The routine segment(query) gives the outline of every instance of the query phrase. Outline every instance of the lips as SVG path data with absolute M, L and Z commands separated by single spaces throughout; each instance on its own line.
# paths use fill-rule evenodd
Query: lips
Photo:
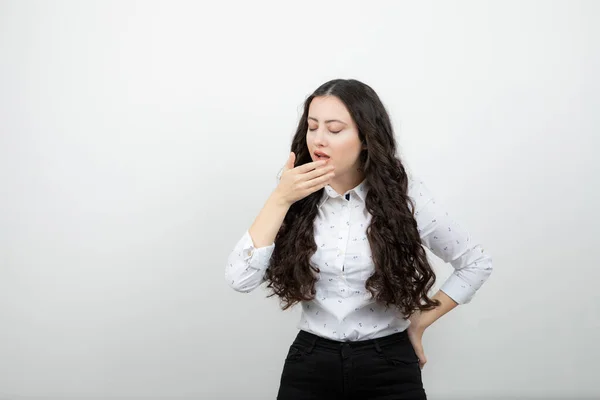
M 321 158 L 330 158 L 330 156 L 323 152 L 318 150 L 317 149 L 314 153 L 316 157 Z

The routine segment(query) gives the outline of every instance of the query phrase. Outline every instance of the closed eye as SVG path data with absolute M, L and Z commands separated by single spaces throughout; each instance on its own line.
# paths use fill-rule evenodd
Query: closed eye
M 335 131 L 331 131 L 330 129 L 330 133 L 335 134 L 337 134 L 341 132 L 343 130 Z M 317 128 L 310 128 L 309 126 L 308 130 L 312 132 L 317 130 Z

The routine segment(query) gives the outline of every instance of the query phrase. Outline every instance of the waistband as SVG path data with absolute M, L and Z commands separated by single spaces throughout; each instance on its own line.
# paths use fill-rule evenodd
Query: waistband
M 349 347 L 354 349 L 358 349 L 372 347 L 380 351 L 380 346 L 385 346 L 389 344 L 408 340 L 407 330 L 377 338 L 354 341 L 337 341 L 332 339 L 324 338 L 309 332 L 302 330 L 300 330 L 295 340 L 301 342 L 309 346 L 310 349 L 316 347 L 334 350 L 338 350 L 342 347 Z

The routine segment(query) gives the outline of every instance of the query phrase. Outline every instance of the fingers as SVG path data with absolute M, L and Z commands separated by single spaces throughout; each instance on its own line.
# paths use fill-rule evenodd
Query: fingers
M 320 160 L 318 161 L 312 162 L 301 165 L 296 168 L 299 173 L 305 173 L 313 170 L 326 164 L 328 160 Z
M 327 185 L 335 175 L 333 172 L 334 167 L 331 165 L 327 165 L 328 160 L 321 160 L 304 164 L 294 168 L 294 162 L 296 159 L 295 153 L 291 152 L 283 168 L 280 181 L 288 189 L 284 189 L 291 195 L 291 198 L 301 199 L 319 190 Z
M 413 328 L 416 325 L 411 324 L 408 329 L 408 333 L 409 339 L 411 343 L 415 353 L 419 361 L 419 366 L 422 370 L 427 361 L 424 351 L 422 343 L 422 331 L 418 331 Z
M 422 346 L 419 346 L 415 347 L 415 352 L 419 360 L 419 365 L 421 369 L 423 368 L 427 361 L 426 357 L 424 353 L 423 348 Z
M 294 168 L 295 158 L 295 153 L 291 152 L 289 155 L 285 165 L 284 166 L 284 171 L 289 170 Z
M 306 182 L 302 184 L 307 191 L 308 189 L 308 194 L 312 193 L 326 186 L 335 175 L 334 171 L 329 173 L 319 176 Z
M 327 165 L 320 168 L 315 169 L 311 171 L 300 175 L 301 179 L 304 180 L 309 181 L 325 174 L 333 171 L 335 167 L 331 165 Z

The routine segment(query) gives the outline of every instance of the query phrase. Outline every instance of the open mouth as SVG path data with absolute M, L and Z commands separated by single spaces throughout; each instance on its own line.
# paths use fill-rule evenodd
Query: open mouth
M 330 158 L 327 154 L 324 153 L 319 151 L 315 151 L 314 153 L 315 157 L 319 160 L 326 160 Z

